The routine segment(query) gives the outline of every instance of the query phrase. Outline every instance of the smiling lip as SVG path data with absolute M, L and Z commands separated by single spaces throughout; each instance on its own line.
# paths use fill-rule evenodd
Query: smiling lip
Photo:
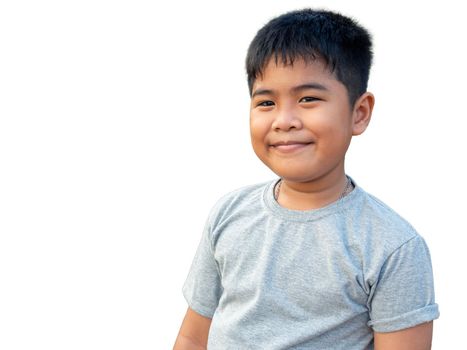
M 292 152 L 303 149 L 304 148 L 308 146 L 313 144 L 313 142 L 297 142 L 292 141 L 288 142 L 282 142 L 276 143 L 271 145 L 271 147 L 279 151 L 286 153 Z

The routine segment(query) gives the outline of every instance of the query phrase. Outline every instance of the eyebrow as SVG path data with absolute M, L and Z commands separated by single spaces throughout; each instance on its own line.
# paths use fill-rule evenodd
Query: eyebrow
M 307 83 L 296 86 L 291 89 L 291 91 L 295 93 L 298 92 L 305 90 L 311 89 L 315 90 L 328 91 L 329 89 L 325 86 L 321 84 L 311 82 L 313 83 Z M 272 95 L 274 94 L 274 90 L 268 89 L 258 89 L 253 92 L 252 96 L 252 98 L 259 95 Z

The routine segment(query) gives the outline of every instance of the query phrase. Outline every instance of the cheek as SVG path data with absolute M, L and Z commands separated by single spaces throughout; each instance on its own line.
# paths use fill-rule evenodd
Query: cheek
M 318 140 L 318 146 L 322 152 L 328 155 L 339 153 L 348 148 L 350 142 L 351 136 L 351 130 L 346 122 L 342 118 L 337 118 L 337 120 L 323 120 L 311 127 Z
M 340 136 L 344 136 L 351 133 L 351 126 L 352 116 L 347 113 L 349 112 L 338 109 L 330 109 L 328 110 L 323 110 L 322 113 L 317 114 L 314 118 L 310 119 L 311 123 L 308 127 L 312 130 L 318 135 L 336 137 Z
M 264 138 L 268 132 L 269 128 L 269 126 L 266 120 L 258 117 L 251 117 L 250 120 L 250 132 L 252 139 L 261 140 L 259 139 L 264 139 Z

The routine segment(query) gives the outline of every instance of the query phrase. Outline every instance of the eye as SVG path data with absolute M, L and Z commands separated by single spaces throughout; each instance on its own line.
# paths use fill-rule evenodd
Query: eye
M 258 102 L 256 106 L 259 107 L 269 107 L 274 106 L 274 102 L 269 100 L 265 101 L 262 101 Z
M 315 97 L 307 96 L 302 98 L 301 98 L 299 102 L 304 102 L 306 103 L 318 101 L 321 99 Z

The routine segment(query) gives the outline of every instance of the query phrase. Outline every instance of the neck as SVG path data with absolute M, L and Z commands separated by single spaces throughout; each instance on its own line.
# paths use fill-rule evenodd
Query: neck
M 342 197 L 347 187 L 348 181 L 343 170 L 341 173 L 330 177 L 322 178 L 307 182 L 297 182 L 286 179 L 282 179 L 279 194 L 277 200 L 280 205 L 286 208 L 294 210 L 305 210 L 321 208 L 338 200 Z

